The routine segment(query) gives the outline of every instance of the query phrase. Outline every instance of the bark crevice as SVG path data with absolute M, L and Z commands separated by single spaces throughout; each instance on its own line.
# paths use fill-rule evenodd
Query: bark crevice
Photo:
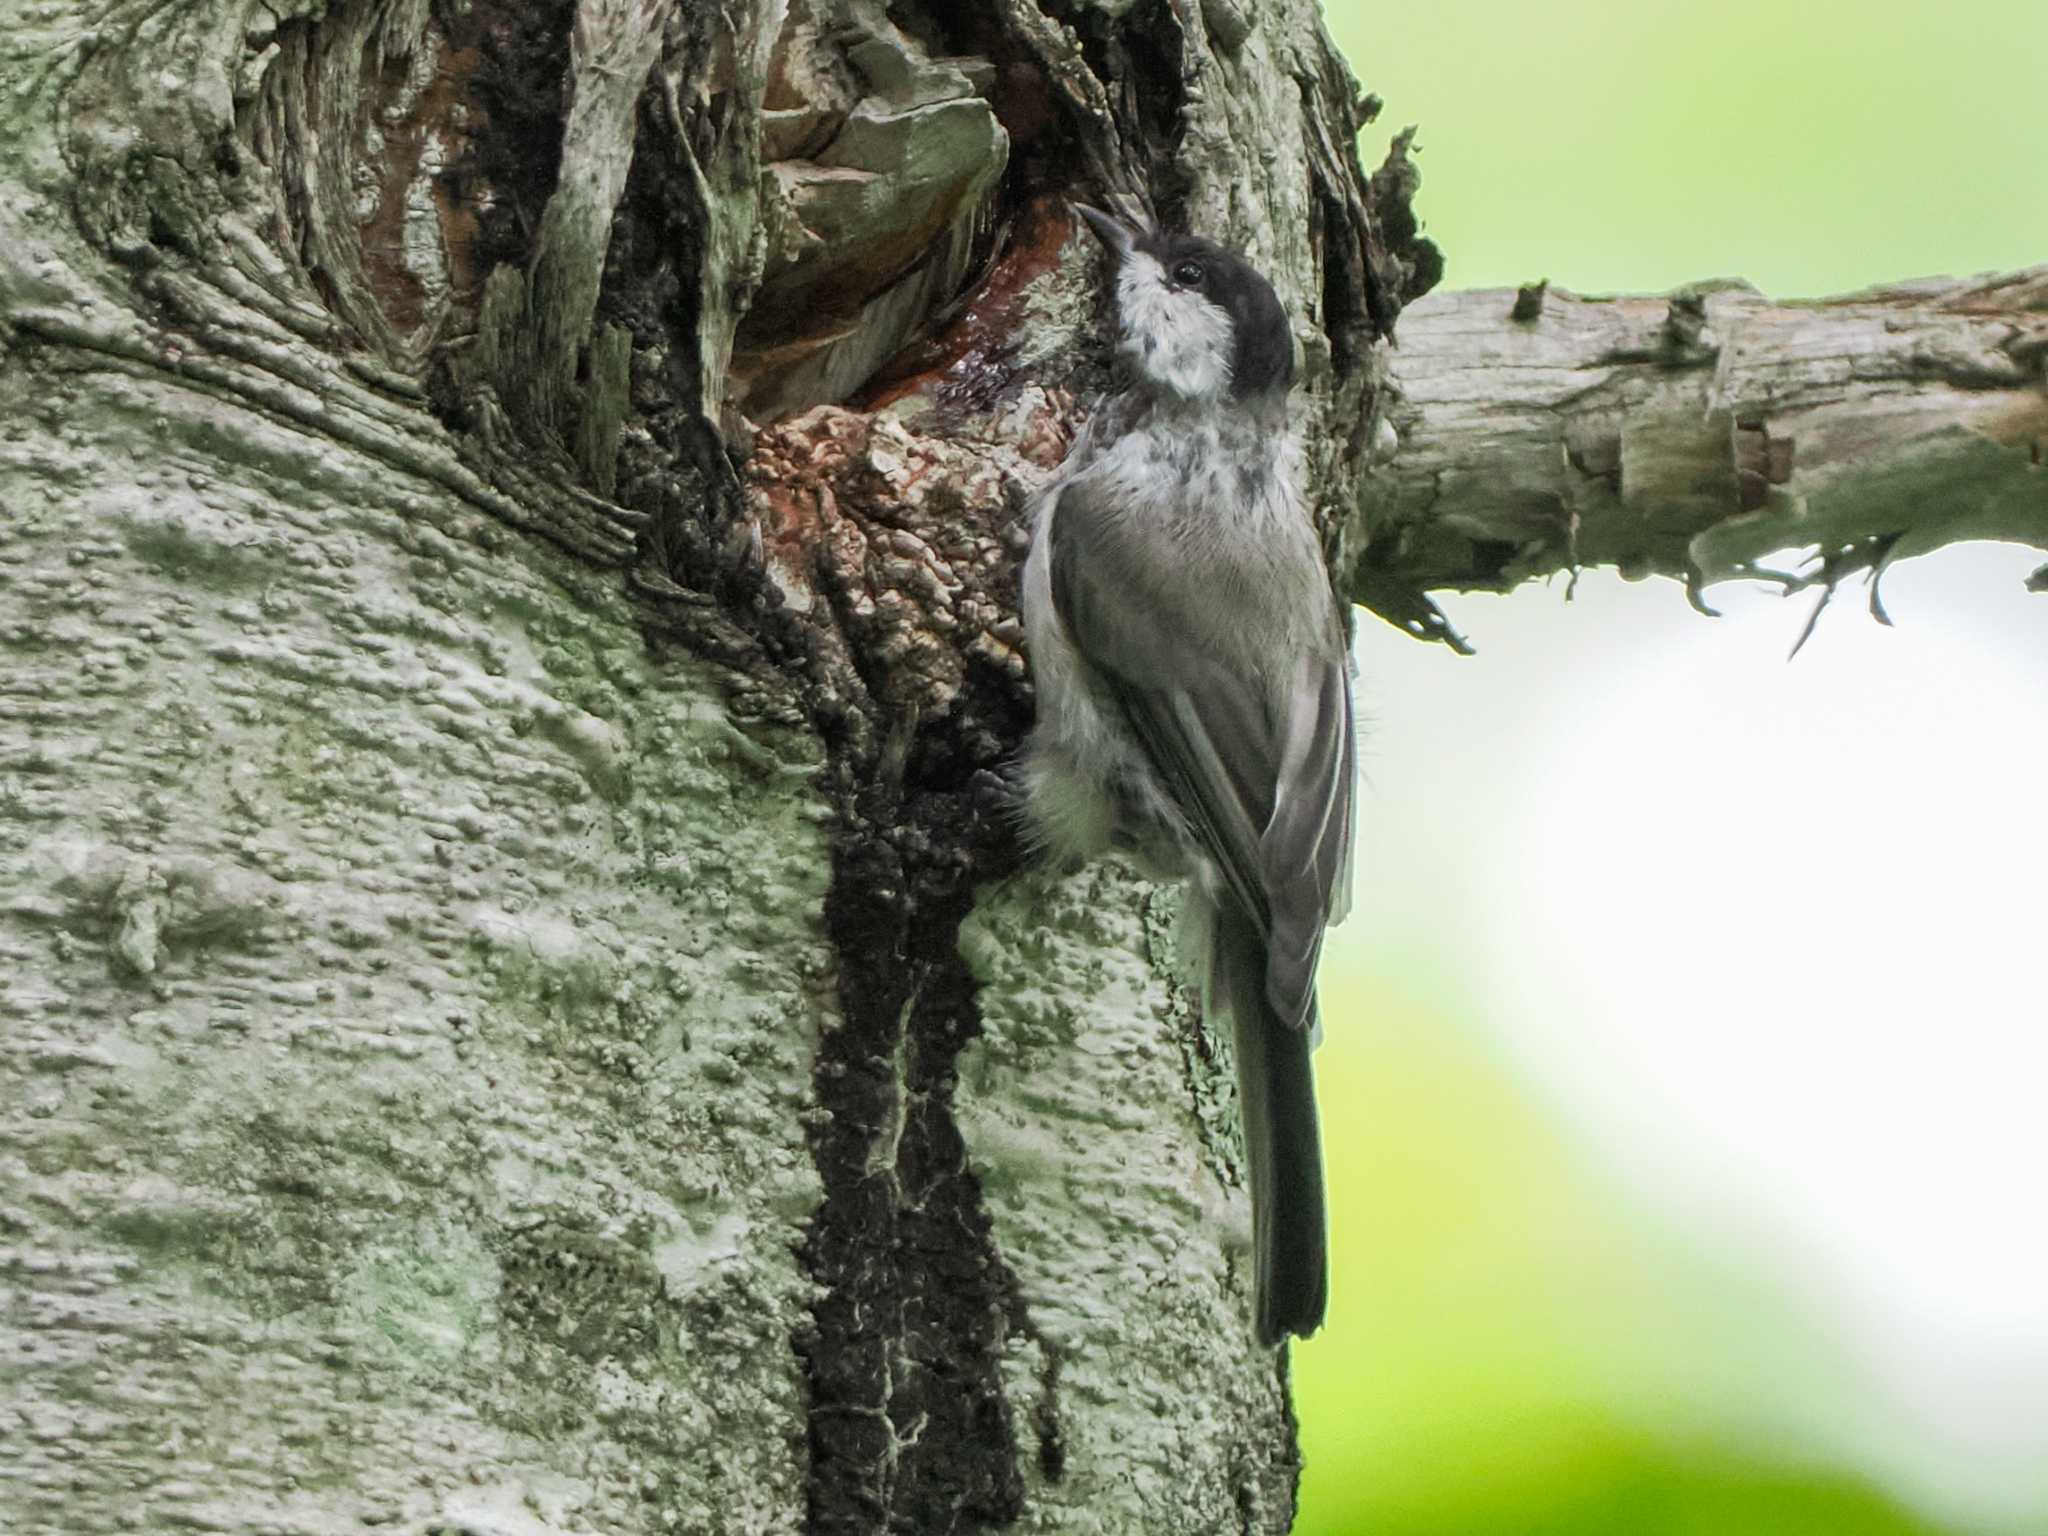
M 928 789 L 895 805 L 871 792 L 858 796 L 836 839 L 826 923 L 839 957 L 841 1025 L 820 1043 L 811 1146 L 826 1194 L 811 1222 L 803 1260 L 822 1290 L 810 1330 L 798 1343 L 810 1392 L 809 1529 L 851 1534 L 883 1528 L 955 1533 L 1005 1525 L 1019 1518 L 1025 1501 L 1017 1434 L 1029 1423 L 1040 1464 L 1058 1468 L 1058 1410 L 1053 1377 L 1028 1418 L 1009 1403 L 1003 1368 L 1015 1331 L 1030 1324 L 997 1248 L 951 1104 L 958 1053 L 979 1031 L 975 981 L 959 956 L 959 925 L 973 903 L 973 866 L 1006 854 L 983 851 L 992 827 L 971 786 L 948 795 Z

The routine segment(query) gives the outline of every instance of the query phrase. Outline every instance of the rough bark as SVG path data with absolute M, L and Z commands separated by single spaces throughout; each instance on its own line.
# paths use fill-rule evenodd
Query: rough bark
M 819 1192 L 802 1131 L 816 1035 L 831 1021 L 833 959 L 818 926 L 827 839 L 808 781 L 818 754 L 802 734 L 738 722 L 701 665 L 649 652 L 617 587 L 383 460 L 219 393 L 165 385 L 156 373 L 38 347 L 16 355 L 0 388 L 14 432 L 0 455 L 6 666 L 0 696 L 0 1304 L 0 1525 L 26 1531 L 451 1529 L 483 1531 L 789 1528 L 804 1485 L 802 1373 L 786 1342 L 812 1299 L 791 1235 Z
M 1340 571 L 1392 616 L 1425 614 L 1428 587 L 1516 579 L 1578 549 L 1681 569 L 1659 487 L 1713 454 L 1682 427 L 1708 377 L 1698 335 L 1603 365 L 1614 399 L 1597 423 L 1511 373 L 1506 421 L 1432 393 L 1430 330 L 1404 326 L 1404 397 L 1387 391 L 1388 336 L 1438 264 L 1415 230 L 1405 142 L 1368 178 L 1351 145 L 1369 114 L 1305 0 L 996 0 L 974 7 L 877 1 L 471 0 L 41 0 L 0 34 L 0 1139 L 0 1516 L 11 1529 L 644 1531 L 1283 1531 L 1296 1473 L 1283 1356 L 1252 1346 L 1228 1068 L 1171 982 L 1172 900 L 1111 865 L 1063 878 L 1022 867 L 999 774 L 1031 708 L 1013 608 L 1024 511 L 1107 372 L 1095 274 L 1061 199 L 1120 196 L 1248 247 L 1297 315 L 1310 485 Z M 1444 501 L 1426 455 L 1534 490 Z M 1741 518 L 1677 496 L 1728 571 Z M 1613 437 L 1566 495 L 1542 457 Z M 2039 352 L 1975 342 L 1997 380 L 2023 379 Z
M 1586 297 L 1540 288 L 1430 296 L 1405 312 L 1381 436 L 1384 461 L 1361 484 L 1362 537 L 1350 580 L 1418 634 L 1448 635 L 1415 595 L 1437 587 L 1503 589 L 1558 570 L 1596 564 L 1683 580 L 1697 605 L 1711 582 L 1758 578 L 1794 591 L 1870 571 L 1872 612 L 1884 616 L 1875 579 L 1889 563 L 1957 541 L 1989 538 L 2048 548 L 2048 266 L 2008 276 L 1910 283 L 1819 301 L 1772 304 L 1743 283 L 1710 284 L 1662 298 Z M 1802 555 L 1803 569 L 1779 570 L 1772 558 Z

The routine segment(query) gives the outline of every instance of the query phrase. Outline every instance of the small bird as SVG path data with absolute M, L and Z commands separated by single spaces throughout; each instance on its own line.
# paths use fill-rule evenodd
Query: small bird
M 1023 580 L 1022 607 L 1038 709 L 1021 761 L 1025 809 L 1039 842 L 1069 861 L 1121 847 L 1160 874 L 1190 879 L 1188 930 L 1200 943 L 1204 1017 L 1231 1022 L 1254 1219 L 1256 1336 L 1268 1346 L 1319 1327 L 1327 1300 L 1324 1198 L 1310 1053 L 1319 1032 L 1314 975 L 1324 930 L 1348 905 L 1355 748 L 1346 629 L 1313 525 L 1295 484 L 1299 457 L 1287 415 L 1294 356 L 1286 314 L 1271 284 L 1236 254 L 1204 238 L 1137 229 L 1096 208 L 1075 205 L 1111 260 L 1124 387 L 1104 401 L 1039 504 Z

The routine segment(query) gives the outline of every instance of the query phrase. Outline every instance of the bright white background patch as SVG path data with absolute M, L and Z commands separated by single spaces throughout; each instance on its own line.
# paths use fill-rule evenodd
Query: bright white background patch
M 2048 601 L 2020 588 L 2039 554 L 1982 545 L 1899 566 L 1885 580 L 1895 630 L 1867 618 L 1859 587 L 1846 588 L 1796 662 L 1784 660 L 1810 601 L 1716 589 L 1722 622 L 1692 616 L 1674 586 L 1588 577 L 1570 606 L 1557 588 L 1456 606 L 1482 655 L 1465 661 L 1370 628 L 1361 642 L 1366 779 L 1356 913 L 1330 946 L 1411 944 L 1467 977 L 1501 1051 L 1641 1204 L 1708 1251 L 1742 1248 L 1795 1299 L 1855 1380 L 1814 1384 L 1794 1369 L 1752 1432 L 1799 1421 L 1873 1476 L 1942 1508 L 2020 1522 L 2048 1518 L 2048 1002 L 2040 812 L 2048 770 Z

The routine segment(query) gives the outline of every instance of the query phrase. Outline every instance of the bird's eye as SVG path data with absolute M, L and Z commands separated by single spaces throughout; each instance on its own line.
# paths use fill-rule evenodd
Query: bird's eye
M 1177 284 L 1188 287 L 1199 287 L 1203 282 L 1205 275 L 1203 267 L 1195 261 L 1183 261 L 1174 268 L 1172 276 Z

